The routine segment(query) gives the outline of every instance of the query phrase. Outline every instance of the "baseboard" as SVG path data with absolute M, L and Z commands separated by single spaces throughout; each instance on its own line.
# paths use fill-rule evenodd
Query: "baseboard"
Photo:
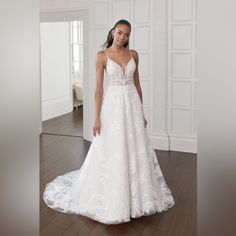
M 163 150 L 178 151 L 182 152 L 197 153 L 197 139 L 184 138 L 178 137 L 169 137 L 169 141 L 167 135 L 163 134 L 164 135 L 149 135 L 149 137 L 154 149 Z

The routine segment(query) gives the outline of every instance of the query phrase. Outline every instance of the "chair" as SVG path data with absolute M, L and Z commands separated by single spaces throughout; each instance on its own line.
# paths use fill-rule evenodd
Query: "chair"
M 83 105 L 83 88 L 82 84 L 78 82 L 74 82 L 73 85 L 73 105 L 74 111 L 77 107 L 79 110 L 79 107 Z

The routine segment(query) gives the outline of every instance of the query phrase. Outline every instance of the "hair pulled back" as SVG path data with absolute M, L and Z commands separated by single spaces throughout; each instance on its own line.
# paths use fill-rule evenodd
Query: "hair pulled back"
M 113 27 L 113 29 L 112 27 L 108 33 L 106 42 L 101 46 L 104 48 L 108 48 L 112 45 L 113 41 L 113 37 L 112 32 L 118 25 L 122 25 L 123 24 L 129 26 L 131 30 L 131 25 L 127 20 L 121 19 L 122 20 L 117 21 Z M 129 46 L 129 42 L 128 41 L 123 45 L 126 49 Z

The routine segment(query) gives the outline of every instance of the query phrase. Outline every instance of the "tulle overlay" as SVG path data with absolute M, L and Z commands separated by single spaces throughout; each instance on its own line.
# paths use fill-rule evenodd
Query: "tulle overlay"
M 166 183 L 159 165 L 156 154 L 152 147 L 147 134 L 147 130 L 144 125 L 142 104 L 133 81 L 133 75 L 136 65 L 132 57 L 125 69 L 125 74 L 120 66 L 111 60 L 108 60 L 107 64 L 108 86 L 103 98 L 100 117 L 101 121 L 101 133 L 95 137 L 94 136 L 85 160 L 81 168 L 57 177 L 46 185 L 43 197 L 47 206 L 58 211 L 66 213 L 83 215 L 100 222 L 107 224 L 117 224 L 129 221 L 132 218 L 163 212 L 174 206 L 175 202 L 171 192 Z

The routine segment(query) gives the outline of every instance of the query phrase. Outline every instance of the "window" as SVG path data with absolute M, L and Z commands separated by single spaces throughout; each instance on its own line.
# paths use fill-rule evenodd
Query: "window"
M 71 24 L 71 36 L 72 56 L 72 83 L 77 82 L 82 85 L 83 85 L 83 22 L 81 21 L 72 21 Z

